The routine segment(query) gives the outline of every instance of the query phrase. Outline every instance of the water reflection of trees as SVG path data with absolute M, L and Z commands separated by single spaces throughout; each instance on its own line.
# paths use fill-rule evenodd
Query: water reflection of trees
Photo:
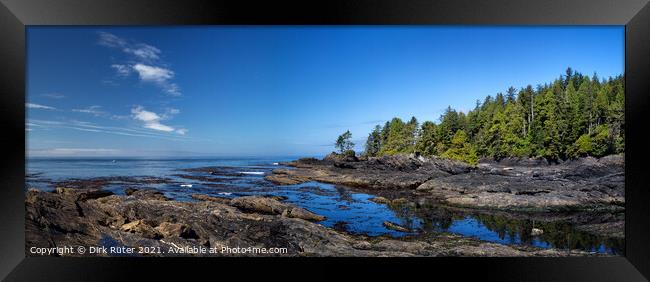
M 469 217 L 473 218 L 490 230 L 496 233 L 501 240 L 527 245 L 533 245 L 537 242 L 547 243 L 552 247 L 560 249 L 577 249 L 591 251 L 599 250 L 603 245 L 608 253 L 623 254 L 624 248 L 624 238 L 607 238 L 576 230 L 569 221 L 556 221 L 548 222 L 525 219 L 516 219 L 502 215 L 480 214 L 472 214 L 458 211 L 454 211 L 434 205 L 427 205 L 419 206 L 412 203 L 388 205 L 407 227 L 414 228 L 413 221 L 419 221 L 421 231 L 428 232 L 444 231 L 450 228 L 455 221 Z M 533 228 L 543 229 L 543 234 L 532 237 L 531 232 Z
M 547 222 L 528 220 L 521 220 L 509 218 L 505 216 L 489 215 L 482 214 L 472 216 L 487 228 L 497 233 L 501 239 L 506 238 L 506 235 L 512 239 L 518 238 L 522 244 L 533 245 L 535 240 L 548 243 L 553 247 L 561 249 L 577 249 L 590 251 L 597 250 L 603 245 L 608 252 L 618 254 L 622 254 L 624 247 L 624 239 L 608 238 L 576 230 L 570 222 L 564 221 L 557 221 Z M 537 228 L 543 230 L 543 234 L 536 236 L 531 235 L 532 228 Z
M 418 228 L 426 232 L 432 232 L 444 230 L 450 227 L 454 220 L 462 219 L 463 215 L 451 212 L 451 211 L 434 206 L 418 206 L 413 203 L 392 203 L 388 205 L 395 213 L 398 218 L 402 221 L 402 224 L 410 228 L 415 228 L 414 224 L 416 220 L 421 224 Z

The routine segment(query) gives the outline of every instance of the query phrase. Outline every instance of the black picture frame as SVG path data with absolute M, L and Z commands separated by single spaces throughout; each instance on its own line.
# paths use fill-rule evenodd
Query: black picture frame
M 503 281 L 541 280 L 553 281 L 646 281 L 650 276 L 650 192 L 650 178 L 644 174 L 645 163 L 650 159 L 644 114 L 650 103 L 650 6 L 646 0 L 517 1 L 507 0 L 483 1 L 404 1 L 370 0 L 281 2 L 277 1 L 210 1 L 84 0 L 0 0 L 0 114 L 2 118 L 2 172 L 0 192 L 0 276 L 9 281 L 40 280 L 54 281 L 123 280 L 142 273 L 147 279 L 181 277 L 187 280 L 192 276 L 203 274 L 211 280 L 230 274 L 248 281 L 254 275 L 294 276 L 297 270 L 312 276 L 295 276 L 304 279 L 348 276 L 339 272 L 340 268 L 378 275 L 404 277 L 429 273 L 453 275 Z M 337 24 L 496 25 L 625 25 L 626 138 L 625 195 L 626 200 L 625 257 L 555 258 L 436 258 L 404 259 L 360 258 L 228 259 L 206 258 L 73 258 L 25 257 L 24 249 L 25 105 L 25 27 L 29 25 L 205 25 L 209 24 L 287 24 L 330 25 Z

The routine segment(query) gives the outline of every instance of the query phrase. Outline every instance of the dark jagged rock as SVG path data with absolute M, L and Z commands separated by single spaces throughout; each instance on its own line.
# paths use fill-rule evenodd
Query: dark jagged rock
M 595 210 L 618 211 L 623 210 L 624 198 L 624 167 L 621 155 L 599 160 L 592 158 L 586 158 L 568 161 L 558 165 L 536 166 L 513 166 L 513 161 L 508 161 L 506 166 L 501 163 L 479 164 L 479 170 L 468 173 L 432 179 L 419 186 L 417 190 L 420 194 L 433 197 L 451 205 L 470 207 L 531 211 L 548 211 Z
M 448 205 L 473 208 L 513 210 L 537 212 L 586 210 L 619 211 L 624 210 L 624 162 L 623 155 L 613 155 L 598 159 L 589 157 L 565 161 L 560 164 L 550 164 L 542 159 L 524 159 L 508 158 L 498 161 L 482 161 L 476 168 L 460 162 L 433 157 L 425 157 L 413 155 L 401 155 L 365 158 L 353 161 L 343 161 L 339 155 L 334 153 L 322 160 L 310 158 L 287 163 L 292 169 L 277 169 L 265 179 L 280 185 L 293 184 L 314 181 L 349 186 L 354 188 L 372 190 L 377 194 L 388 195 L 387 191 L 398 191 L 402 193 L 399 197 L 407 196 L 413 198 L 425 197 L 434 199 Z
M 313 221 L 321 221 L 325 220 L 325 217 L 312 213 L 304 209 L 290 205 L 269 197 L 246 196 L 233 199 L 230 203 L 231 205 L 246 211 L 250 211 L 267 214 L 280 214 L 284 216 L 303 219 Z
M 178 223 L 162 222 L 161 224 L 154 228 L 159 234 L 166 238 L 174 237 L 178 237 L 186 239 L 197 239 L 199 238 L 195 231 L 191 229 L 188 225 Z
M 388 221 L 384 221 L 382 225 L 389 229 L 401 232 L 405 232 L 406 233 L 411 232 L 413 231 L 409 229 L 398 224 Z
M 384 197 L 374 197 L 369 199 L 371 201 L 380 204 L 389 204 L 391 201 L 388 199 Z
M 288 199 L 289 198 L 285 196 L 271 195 L 264 195 L 263 197 L 269 198 L 279 201 L 283 201 Z
M 125 232 L 139 234 L 145 238 L 154 239 L 158 239 L 162 237 L 159 232 L 150 225 L 146 223 L 142 220 L 135 220 L 128 223 L 123 224 L 120 228 L 120 230 Z
M 334 162 L 334 164 L 333 165 L 338 168 L 349 169 L 355 169 L 355 166 L 352 164 L 348 162 L 341 161 L 339 162 Z
M 275 169 L 274 171 L 273 169 L 273 174 L 265 175 L 265 179 L 274 183 L 274 184 L 281 185 L 293 185 L 302 183 L 309 180 L 307 180 L 294 178 L 287 175 L 286 170 L 282 169 Z
M 166 201 L 171 200 L 162 193 L 162 192 L 152 189 L 140 189 L 132 192 L 129 196 L 131 197 L 143 199 L 154 199 L 164 201 Z
M 323 160 L 323 161 L 330 162 L 341 165 L 348 163 L 358 162 L 359 160 L 356 156 L 354 151 L 350 150 L 351 151 L 346 151 L 345 153 L 339 154 L 340 153 L 333 152 L 327 155 Z M 353 165 L 349 164 L 347 164 L 348 166 L 353 167 Z
M 126 188 L 124 190 L 125 195 L 129 196 L 133 194 L 134 192 L 138 191 L 138 189 L 130 187 Z
M 280 185 L 289 184 L 295 184 L 310 181 L 316 181 L 369 189 L 415 189 L 421 184 L 432 178 L 470 171 L 471 166 L 455 161 L 433 158 L 416 157 L 412 155 L 394 155 L 367 159 L 363 161 L 350 161 L 332 160 L 334 157 L 320 161 L 315 159 L 302 159 L 285 164 L 294 167 L 293 169 L 277 169 L 265 177 L 268 180 Z
M 130 196 L 113 195 L 90 198 L 78 197 L 88 191 L 71 189 L 56 193 L 28 190 L 26 197 L 26 249 L 33 247 L 78 246 L 101 246 L 108 243 L 126 247 L 160 247 L 163 253 L 137 254 L 143 256 L 228 256 L 236 255 L 297 256 L 516 256 L 574 256 L 598 255 L 579 251 L 567 252 L 554 249 L 544 250 L 532 247 L 502 245 L 449 234 L 431 234 L 426 237 L 397 240 L 381 238 L 369 240 L 365 237 L 343 233 L 303 219 L 291 217 L 295 208 L 283 215 L 275 213 L 278 203 L 271 202 L 273 214 L 251 212 L 248 207 L 260 208 L 255 205 L 244 205 L 246 209 L 213 201 L 179 202 L 161 198 L 159 194 L 143 191 L 136 191 Z M 261 254 L 195 253 L 173 253 L 169 251 L 200 247 L 220 249 L 224 247 L 247 247 L 286 248 L 286 253 Z M 256 197 L 238 202 L 266 203 L 275 199 Z M 83 256 L 95 256 L 99 255 L 87 253 Z M 80 254 L 64 254 L 76 256 Z M 289 206 L 283 203 L 281 207 Z
M 98 189 L 87 189 L 79 190 L 71 188 L 67 188 L 57 187 L 54 191 L 54 193 L 61 194 L 72 195 L 76 195 L 78 201 L 82 201 L 91 199 L 95 199 L 112 195 L 114 194 L 110 191 Z
M 202 194 L 192 194 L 191 197 L 196 200 L 205 201 L 209 201 L 221 203 L 226 204 L 230 204 L 231 200 L 231 199 L 220 197 L 214 197 Z

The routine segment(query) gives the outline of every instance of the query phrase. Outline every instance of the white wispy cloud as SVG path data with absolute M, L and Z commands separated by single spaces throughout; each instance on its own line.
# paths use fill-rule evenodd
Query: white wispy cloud
M 170 135 L 167 133 L 159 133 L 153 132 L 139 128 L 130 128 L 98 125 L 92 122 L 72 120 L 60 121 L 31 119 L 26 124 L 26 128 L 31 128 L 46 129 L 46 130 L 59 128 L 60 129 L 69 129 L 87 132 L 91 132 L 115 135 L 138 137 L 143 137 L 161 139 L 173 141 L 189 141 L 194 138 L 176 135 Z
M 143 122 L 143 127 L 150 129 L 167 132 L 175 132 L 179 134 L 183 135 L 188 131 L 183 129 L 176 129 L 168 125 L 162 124 L 161 121 L 167 118 L 160 115 L 154 112 L 149 111 L 145 110 L 143 106 L 137 106 L 131 109 L 131 111 L 134 119 Z
M 132 54 L 142 59 L 149 60 L 154 60 L 159 59 L 159 55 L 161 52 L 159 49 L 153 46 L 147 44 L 141 43 L 128 47 L 124 48 L 123 50 L 124 52 Z
M 144 127 L 155 130 L 163 131 L 168 132 L 174 131 L 174 128 L 157 122 L 152 122 L 150 123 L 145 123 Z
M 110 116 L 111 121 L 112 120 L 126 120 L 130 118 L 130 116 L 128 115 L 114 115 L 116 114 Z
M 161 89 L 167 94 L 171 96 L 182 96 L 181 90 L 178 84 L 174 82 L 175 72 L 166 64 L 161 59 L 162 51 L 158 48 L 152 45 L 125 39 L 113 34 L 106 32 L 99 32 L 99 44 L 111 48 L 117 49 L 128 55 L 130 58 L 123 63 L 115 63 L 111 65 L 118 77 L 124 78 L 135 74 L 141 82 L 153 84 Z M 131 109 L 131 118 L 142 123 L 142 127 L 148 129 L 167 133 L 170 132 L 176 133 L 179 138 L 189 131 L 184 128 L 178 128 L 162 122 L 169 119 L 175 115 L 180 113 L 180 110 L 173 108 L 169 108 L 162 112 L 157 112 L 147 111 L 143 106 L 136 106 Z M 91 107 L 86 109 L 77 109 L 74 111 L 93 114 L 97 116 L 108 116 L 114 120 L 124 119 L 126 116 L 112 115 L 101 111 L 99 107 L 93 108 Z M 82 130 L 104 130 L 86 126 L 75 129 Z M 153 131 L 145 132 L 121 132 L 127 134 L 149 134 Z M 111 81 L 111 85 L 115 85 L 115 81 Z
M 116 48 L 117 47 L 123 48 L 128 45 L 127 44 L 126 40 L 123 39 L 117 36 L 110 33 L 104 32 L 99 32 L 99 39 L 98 43 L 101 45 L 108 47 Z
M 130 66 L 121 64 L 113 64 L 112 63 L 111 68 L 115 69 L 116 73 L 120 76 L 128 76 L 131 72 L 132 71 Z
M 102 148 L 80 147 L 56 147 L 26 148 L 26 155 L 30 157 L 74 156 L 92 156 L 101 157 L 112 156 L 116 157 L 127 156 L 175 156 L 173 155 L 182 156 L 205 156 L 205 153 L 201 152 L 186 151 L 180 150 L 158 150 L 114 148 Z
M 92 156 L 111 155 L 115 155 L 123 152 L 119 149 L 103 148 L 47 148 L 45 149 L 30 149 L 26 151 L 27 155 L 34 156 Z
M 179 114 L 180 112 L 180 110 L 175 108 L 166 108 L 164 113 L 161 115 L 161 119 L 163 120 L 170 119 L 175 115 Z
M 36 109 L 52 110 L 56 110 L 56 108 L 49 106 L 39 104 L 31 103 L 27 103 L 25 104 L 27 108 Z
M 108 116 L 108 113 L 104 111 L 101 110 L 101 106 L 95 105 L 85 108 L 81 109 L 72 109 L 73 112 L 75 112 L 91 114 L 97 117 L 104 116 Z
M 137 72 L 140 80 L 146 82 L 151 82 L 155 84 L 168 94 L 172 96 L 181 96 L 180 87 L 175 83 L 171 81 L 174 76 L 174 72 L 167 67 L 162 66 L 160 62 L 160 56 L 162 52 L 159 48 L 148 44 L 137 42 L 133 42 L 122 38 L 110 33 L 104 32 L 99 32 L 99 44 L 108 47 L 118 49 L 131 56 L 134 62 L 127 64 L 112 64 L 111 68 L 115 69 L 118 76 L 125 77 L 129 76 L 133 72 Z
M 53 125 L 64 125 L 65 123 L 60 121 L 44 120 L 38 120 L 30 119 L 29 125 L 38 125 L 42 126 Z
M 121 49 L 124 52 L 135 56 L 138 58 L 146 60 L 154 60 L 159 59 L 159 55 L 161 54 L 161 50 L 155 47 L 148 44 L 143 43 L 131 42 L 113 34 L 106 32 L 99 32 L 99 39 L 98 44 L 108 47 Z
M 164 89 L 169 95 L 174 96 L 181 96 L 182 94 L 180 91 L 180 89 L 176 83 L 168 83 L 164 85 L 163 86 Z
M 25 125 L 25 130 L 28 131 L 33 131 L 34 129 L 34 127 L 39 127 L 40 125 L 28 122 L 26 122 Z
M 133 64 L 132 69 L 139 74 L 138 75 L 141 81 L 154 83 L 163 89 L 167 93 L 173 96 L 181 96 L 180 90 L 177 84 L 169 81 L 174 78 L 175 73 L 171 69 L 138 63 L 134 65 Z
M 40 96 L 53 99 L 62 99 L 66 97 L 65 95 L 58 93 L 45 93 L 41 95 Z
M 133 65 L 133 69 L 137 72 L 141 80 L 146 81 L 156 82 L 160 83 L 165 82 L 174 77 L 174 72 L 168 69 L 160 67 L 152 66 L 147 65 L 138 63 L 138 64 Z

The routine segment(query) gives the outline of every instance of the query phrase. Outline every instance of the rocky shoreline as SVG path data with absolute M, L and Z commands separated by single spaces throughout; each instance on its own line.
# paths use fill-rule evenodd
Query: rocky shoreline
M 202 195 L 193 195 L 197 202 L 182 202 L 170 200 L 157 191 L 146 189 L 131 189 L 123 196 L 99 189 L 67 188 L 58 188 L 51 193 L 32 189 L 26 193 L 26 252 L 33 247 L 51 248 L 61 246 L 115 246 L 160 248 L 164 253 L 138 254 L 144 256 L 185 256 L 198 254 L 174 253 L 178 250 L 198 247 L 221 248 L 225 246 L 245 248 L 249 247 L 286 248 L 286 254 L 263 254 L 287 256 L 581 256 L 597 254 L 573 250 L 569 252 L 556 249 L 543 249 L 527 246 L 513 246 L 491 243 L 447 233 L 428 234 L 424 236 L 409 236 L 398 239 L 383 236 L 371 237 L 349 234 L 325 227 L 317 223 L 323 217 L 292 205 L 281 202 L 282 198 L 254 196 L 231 199 L 219 198 Z M 52 255 L 91 256 L 106 256 L 107 254 L 54 254 Z M 199 254 L 197 255 L 225 256 L 234 254 Z
M 403 237 L 369 236 L 349 233 L 343 224 L 329 228 L 320 224 L 326 217 L 285 202 L 286 197 L 265 195 L 225 198 L 202 194 L 191 194 L 192 201 L 177 201 L 145 186 L 173 181 L 165 178 L 141 177 L 115 177 L 111 178 L 77 179 L 51 183 L 56 189 L 50 192 L 32 189 L 26 192 L 26 253 L 32 247 L 51 248 L 61 246 L 103 246 L 152 247 L 164 251 L 160 253 L 134 254 L 144 256 L 179 256 L 196 255 L 219 256 L 245 255 L 286 256 L 576 256 L 605 255 L 579 250 L 544 249 L 531 246 L 498 244 L 453 234 L 429 230 L 414 230 L 390 221 L 383 222 L 384 228 L 409 234 Z M 552 165 L 534 161 L 506 160 L 499 162 L 482 162 L 475 167 L 454 161 L 405 155 L 366 159 L 331 155 L 322 160 L 302 159 L 284 164 L 290 168 L 278 168 L 259 181 L 285 185 L 315 181 L 347 186 L 376 196 L 369 200 L 399 210 L 409 209 L 422 219 L 438 212 L 446 213 L 452 210 L 462 213 L 469 211 L 482 218 L 485 224 L 510 224 L 511 220 L 532 220 L 543 228 L 560 228 L 552 222 L 568 223 L 585 233 L 612 238 L 624 238 L 624 169 L 622 156 L 612 156 L 599 159 L 588 158 Z M 287 248 L 284 254 L 191 254 L 173 251 L 197 247 L 214 248 L 230 247 L 249 248 Z M 123 187 L 125 195 L 116 195 L 102 187 L 117 183 Z M 211 175 L 216 168 L 196 168 L 187 171 L 204 170 Z M 110 254 L 82 254 L 88 256 L 105 256 Z
M 313 181 L 342 185 L 373 192 L 391 200 L 402 197 L 412 200 L 426 199 L 437 203 L 456 207 L 524 212 L 562 212 L 566 211 L 617 212 L 624 211 L 624 162 L 623 155 L 612 155 L 600 159 L 590 158 L 583 158 L 553 165 L 537 160 L 504 160 L 500 162 L 486 161 L 481 162 L 475 167 L 460 162 L 443 159 L 409 155 L 402 155 L 366 158 L 346 157 L 332 154 L 321 160 L 311 158 L 297 160 L 283 164 L 292 168 L 275 169 L 266 179 L 278 185 L 287 185 Z

